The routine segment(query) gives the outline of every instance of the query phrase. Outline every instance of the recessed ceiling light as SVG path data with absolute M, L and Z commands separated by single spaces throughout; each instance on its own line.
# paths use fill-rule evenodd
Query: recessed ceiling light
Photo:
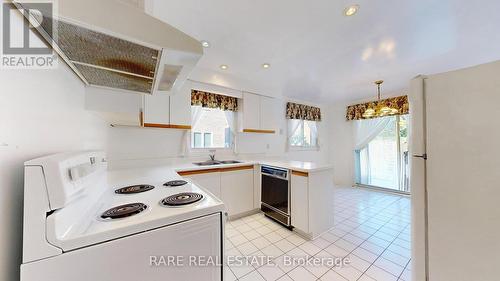
M 202 40 L 204 41 L 201 41 L 202 46 L 205 48 L 209 48 L 210 47 L 210 43 L 208 41 Z
M 345 7 L 344 14 L 346 16 L 352 16 L 356 14 L 357 13 L 359 9 L 359 5 L 352 5 L 350 6 L 346 8 Z
M 228 69 L 228 66 L 223 64 L 224 65 L 220 65 L 220 67 L 223 71 L 224 70 Z
M 263 65 L 262 63 L 262 68 L 266 69 L 269 68 L 270 68 L 270 64 L 268 63 L 264 63 Z

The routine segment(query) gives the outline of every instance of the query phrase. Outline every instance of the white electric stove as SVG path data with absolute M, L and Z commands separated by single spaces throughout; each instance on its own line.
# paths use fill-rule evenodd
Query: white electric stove
M 162 167 L 108 171 L 104 152 L 79 152 L 54 155 L 25 162 L 23 261 L 21 268 L 21 281 L 35 281 L 131 280 L 222 280 L 224 205 L 219 199 L 191 182 L 183 180 L 177 173 L 167 167 Z M 206 260 L 217 261 L 210 264 Z

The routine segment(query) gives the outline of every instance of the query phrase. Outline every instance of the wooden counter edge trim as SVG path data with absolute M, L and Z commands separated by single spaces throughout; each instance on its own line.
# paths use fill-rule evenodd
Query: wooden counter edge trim
M 177 172 L 180 176 L 184 176 L 200 174 L 212 173 L 221 172 L 235 171 L 242 170 L 247 170 L 252 169 L 255 167 L 252 165 L 246 165 L 244 166 L 228 167 L 208 169 L 194 170 L 185 171 L 181 171 Z
M 216 168 L 212 169 L 205 169 L 199 170 L 181 171 L 176 172 L 181 176 L 186 176 L 191 175 L 202 174 L 213 173 L 220 172 L 220 168 Z
M 254 167 L 254 165 L 247 165 L 243 166 L 238 166 L 234 167 L 220 168 L 221 173 L 222 172 L 235 171 L 242 170 L 246 170 L 253 169 Z
M 148 123 L 144 123 L 143 125 L 144 127 L 155 128 L 161 128 L 178 129 L 191 129 L 191 126 L 187 125 L 178 125 L 166 124 Z
M 308 177 L 308 174 L 309 173 L 300 171 L 292 170 L 292 174 L 295 175 L 299 176 Z
M 266 130 L 250 129 L 243 129 L 243 132 L 246 133 L 261 133 L 274 134 L 275 132 L 275 130 Z

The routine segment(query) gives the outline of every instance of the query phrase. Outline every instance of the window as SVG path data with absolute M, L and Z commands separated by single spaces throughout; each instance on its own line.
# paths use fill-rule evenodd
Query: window
M 198 132 L 194 132 L 193 135 L 193 147 L 196 148 L 202 148 L 203 146 L 201 135 L 202 134 Z
M 317 147 L 318 141 L 317 126 L 317 122 L 315 121 L 301 120 L 291 119 L 288 120 L 290 128 L 293 132 L 289 139 L 290 146 L 294 147 L 311 148 Z
M 204 133 L 204 146 L 207 147 L 212 147 L 212 133 Z
M 230 122 L 234 122 L 234 111 L 225 111 L 215 108 L 204 108 L 200 106 L 192 106 L 193 121 L 191 135 L 191 148 L 231 148 L 233 141 L 233 135 L 231 132 L 231 126 L 229 126 Z
M 384 129 L 362 149 L 355 151 L 356 161 L 356 183 L 361 184 L 391 189 L 400 191 L 409 192 L 408 149 L 408 115 L 385 117 L 390 119 Z

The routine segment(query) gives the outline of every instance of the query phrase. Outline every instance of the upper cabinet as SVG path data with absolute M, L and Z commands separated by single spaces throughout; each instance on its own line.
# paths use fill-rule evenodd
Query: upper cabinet
M 113 126 L 140 126 L 141 124 L 140 120 L 143 106 L 143 100 L 142 96 L 134 93 L 125 92 L 111 89 L 90 87 L 85 87 L 85 109 L 96 113 L 109 124 Z
M 191 95 L 192 83 L 189 81 L 184 84 L 184 85 L 178 93 L 174 95 L 170 96 L 170 123 L 172 127 L 176 125 L 185 126 L 191 128 Z
M 277 99 L 252 93 L 240 91 L 220 86 L 192 81 L 188 81 L 171 95 L 159 92 L 152 95 L 139 95 L 127 92 L 110 89 L 89 87 L 86 88 L 86 109 L 99 113 L 111 125 L 139 126 L 156 128 L 191 129 L 191 93 L 193 89 L 226 95 L 238 98 L 239 106 L 238 118 L 239 122 L 239 131 L 247 133 L 264 133 L 273 134 L 278 130 L 279 110 L 281 105 Z
M 242 122 L 241 126 L 243 131 L 246 129 L 260 129 L 260 96 L 255 94 L 244 92 L 243 95 L 241 111 Z
M 277 115 L 280 111 L 280 105 L 276 99 L 264 96 L 260 96 L 260 126 L 261 130 L 273 131 L 273 134 L 277 130 L 278 126 L 278 119 Z
M 275 99 L 247 92 L 243 92 L 243 96 L 240 119 L 240 129 L 242 132 L 253 133 L 275 133 L 277 128 L 276 114 L 277 104 Z
M 165 94 L 157 94 L 153 95 L 144 95 L 144 114 L 143 118 L 145 127 L 160 127 L 163 125 L 168 126 L 170 123 L 170 96 Z
M 144 112 L 143 121 L 144 127 L 164 128 L 185 129 L 191 129 L 191 92 L 190 83 L 186 83 L 175 95 L 170 95 L 159 93 L 152 95 L 144 95 Z

